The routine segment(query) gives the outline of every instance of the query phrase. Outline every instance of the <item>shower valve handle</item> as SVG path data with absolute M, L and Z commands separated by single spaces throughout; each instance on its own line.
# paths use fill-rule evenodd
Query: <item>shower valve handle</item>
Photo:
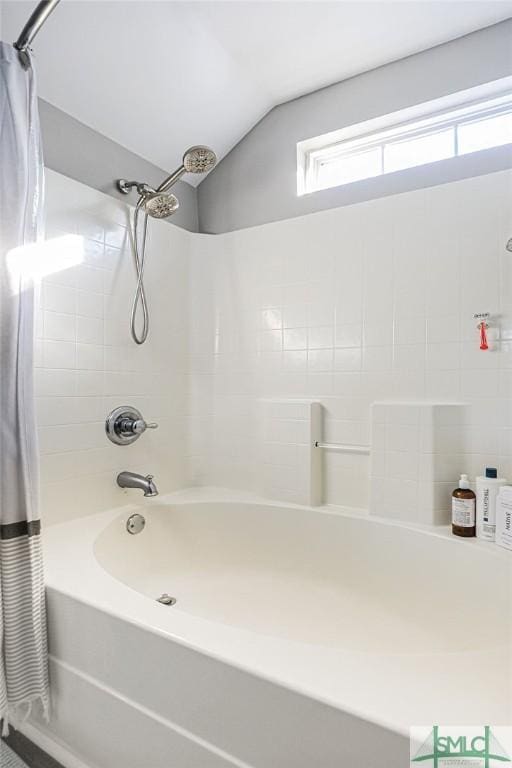
M 158 424 L 155 422 L 147 422 L 143 419 L 138 419 L 133 421 L 131 427 L 131 431 L 137 434 L 141 434 L 147 429 L 154 429 L 158 428 Z

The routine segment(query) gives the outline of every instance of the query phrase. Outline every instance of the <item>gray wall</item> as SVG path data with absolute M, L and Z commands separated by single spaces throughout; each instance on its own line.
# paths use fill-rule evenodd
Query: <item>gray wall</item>
M 137 198 L 134 193 L 127 198 L 119 193 L 115 186 L 115 180 L 119 178 L 133 179 L 146 182 L 152 186 L 157 186 L 172 169 L 165 170 L 161 169 L 41 99 L 39 105 L 45 164 L 49 168 L 115 197 L 135 202 Z M 198 231 L 197 190 L 181 179 L 173 189 L 180 201 L 180 207 L 170 220 L 174 224 L 191 231 Z
M 257 124 L 204 180 L 199 187 L 199 228 L 201 232 L 218 233 L 291 217 L 394 193 L 512 167 L 511 147 L 490 150 L 299 197 L 296 193 L 296 142 L 503 77 L 512 75 L 512 19 L 501 23 L 360 75 L 276 107 Z

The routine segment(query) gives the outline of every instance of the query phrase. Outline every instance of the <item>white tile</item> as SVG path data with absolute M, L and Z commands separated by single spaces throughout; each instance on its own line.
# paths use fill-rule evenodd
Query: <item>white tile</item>
M 344 323 L 336 326 L 335 333 L 335 347 L 353 347 L 360 346 L 362 341 L 362 328 L 361 324 L 355 323 Z
M 429 370 L 457 370 L 459 366 L 460 345 L 455 342 L 444 342 L 429 345 L 427 351 L 427 356 L 426 365 Z
M 103 272 L 101 269 L 84 264 L 79 266 L 77 269 L 77 280 L 76 285 L 78 289 L 97 293 L 101 293 L 103 290 L 103 283 L 104 277 Z
M 102 318 L 77 316 L 76 321 L 76 337 L 78 342 L 94 344 L 98 345 L 103 344 L 103 330 L 104 326 Z
M 388 451 L 395 451 L 414 452 L 418 450 L 420 446 L 420 438 L 418 428 L 413 425 L 408 425 L 388 423 L 387 430 L 387 437 L 386 442 Z
M 287 371 L 306 371 L 308 366 L 308 354 L 306 350 L 284 350 L 282 358 L 283 369 Z
M 385 318 L 379 322 L 365 322 L 363 332 L 364 346 L 391 345 L 393 342 L 393 324 L 390 316 L 389 318 Z
M 412 372 L 425 368 L 425 349 L 424 345 L 418 344 L 401 345 L 397 344 L 393 348 L 393 366 L 394 370 Z
M 335 349 L 334 366 L 336 371 L 342 371 L 346 372 L 351 371 L 357 371 L 361 369 L 362 357 L 361 348 L 357 347 L 352 348 Z
M 450 314 L 436 314 L 431 317 L 427 318 L 426 324 L 427 340 L 429 344 L 453 342 L 460 340 L 460 319 L 458 315 L 452 313 Z
M 76 293 L 76 310 L 78 315 L 100 318 L 104 316 L 104 304 L 103 295 L 86 291 L 78 290 Z
M 307 360 L 308 370 L 312 372 L 319 372 L 332 371 L 334 359 L 333 349 L 310 349 L 307 354 Z
M 370 346 L 365 346 L 363 350 L 363 358 L 362 365 L 363 371 L 369 371 L 390 370 L 392 366 L 392 346 L 378 346 L 374 347 Z
M 122 248 L 126 243 L 128 236 L 126 227 L 111 225 L 106 227 L 104 235 L 106 245 L 118 248 Z
M 280 329 L 283 327 L 283 318 L 281 310 L 278 308 L 267 308 L 262 309 L 261 318 L 262 328 L 267 330 L 271 330 Z
M 103 370 L 104 366 L 104 347 L 100 345 L 78 343 L 76 346 L 76 364 L 78 369 L 85 370 Z
M 46 310 L 44 313 L 44 339 L 64 341 L 75 341 L 76 335 L 76 319 L 74 314 L 64 314 Z
M 72 396 L 75 392 L 75 375 L 73 371 L 61 369 L 56 370 L 41 368 L 35 369 L 34 383 L 35 393 L 37 397 L 54 396 Z
M 59 285 L 55 285 L 43 282 L 42 289 L 42 305 L 43 309 L 55 312 L 62 313 L 74 314 L 76 310 L 76 302 L 77 298 L 75 289 Z
M 400 345 L 417 344 L 421 344 L 425 343 L 426 333 L 426 324 L 423 316 L 414 316 L 405 316 L 395 317 L 394 326 L 394 342 Z
M 311 350 L 332 348 L 334 345 L 334 330 L 332 326 L 323 326 L 321 327 L 310 327 L 308 333 L 308 348 Z
M 307 349 L 308 345 L 308 337 L 306 329 L 285 329 L 283 333 L 283 350 L 294 350 Z
M 387 477 L 410 481 L 417 481 L 419 468 L 419 453 L 412 451 L 408 452 L 400 451 L 388 451 L 386 455 L 386 475 Z
M 102 371 L 79 370 L 74 373 L 75 381 L 75 394 L 78 396 L 101 396 L 104 392 L 104 372 Z
M 299 305 L 292 305 L 283 307 L 282 312 L 282 323 L 284 328 L 292 328 L 307 327 L 308 323 L 308 305 L 304 303 Z M 281 317 L 281 311 L 273 309 L 269 309 L 270 312 L 274 312 L 278 311 Z
M 484 398 L 497 397 L 499 392 L 500 376 L 500 370 L 467 370 L 461 371 L 460 380 L 460 393 L 462 398 Z
M 45 340 L 43 343 L 43 363 L 45 368 L 60 369 L 74 368 L 76 364 L 76 345 L 74 342 Z

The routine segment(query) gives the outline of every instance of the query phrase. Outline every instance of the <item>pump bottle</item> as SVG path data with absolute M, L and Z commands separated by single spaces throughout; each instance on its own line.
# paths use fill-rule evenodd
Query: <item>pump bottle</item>
M 470 488 L 467 474 L 461 474 L 458 487 L 453 491 L 452 498 L 452 534 L 464 537 L 474 537 L 476 534 L 476 497 L 474 492 Z

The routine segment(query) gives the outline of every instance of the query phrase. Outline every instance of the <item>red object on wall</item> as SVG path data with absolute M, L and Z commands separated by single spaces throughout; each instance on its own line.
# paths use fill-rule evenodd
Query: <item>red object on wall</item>
M 483 321 L 479 323 L 480 335 L 480 350 L 488 350 L 488 344 L 487 339 L 486 330 L 489 326 Z

